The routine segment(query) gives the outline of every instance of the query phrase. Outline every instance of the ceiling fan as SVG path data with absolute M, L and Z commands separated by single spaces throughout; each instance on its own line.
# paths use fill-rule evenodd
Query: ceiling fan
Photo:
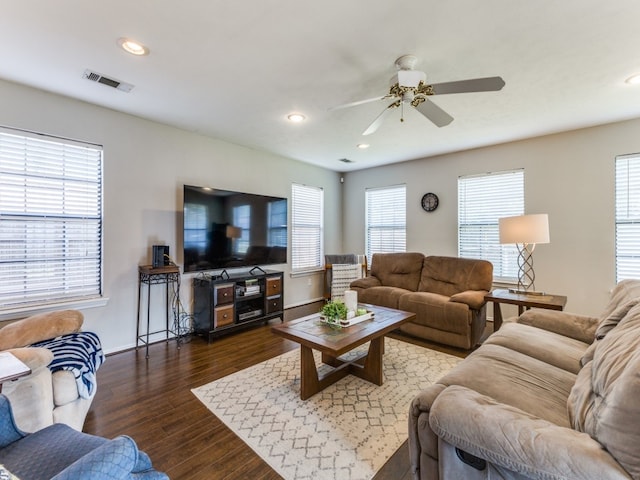
M 428 97 L 436 95 L 474 92 L 497 91 L 501 90 L 505 84 L 504 80 L 498 76 L 463 80 L 433 84 L 426 84 L 426 73 L 414 69 L 417 59 L 414 55 L 404 55 L 395 60 L 395 65 L 398 70 L 397 74 L 392 77 L 389 93 L 383 96 L 349 103 L 331 108 L 330 110 L 352 107 L 380 100 L 393 99 L 392 103 L 387 106 L 374 120 L 362 134 L 369 135 L 375 132 L 392 111 L 400 106 L 402 112 L 401 121 L 404 121 L 404 110 L 405 104 L 413 107 L 438 127 L 446 126 L 453 121 L 453 117 L 432 102 Z

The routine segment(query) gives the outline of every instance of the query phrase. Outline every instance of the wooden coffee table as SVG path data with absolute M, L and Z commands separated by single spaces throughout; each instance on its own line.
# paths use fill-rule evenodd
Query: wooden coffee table
M 354 375 L 378 385 L 382 385 L 383 381 L 382 365 L 384 349 L 384 336 L 404 323 L 416 318 L 414 313 L 365 304 L 358 306 L 374 312 L 374 318 L 352 326 L 335 329 L 321 322 L 319 313 L 281 324 L 272 327 L 271 331 L 275 334 L 301 344 L 301 399 L 305 400 L 349 374 Z M 323 376 L 319 375 L 313 356 L 313 349 L 322 352 L 322 362 L 335 368 Z M 349 361 L 344 361 L 338 357 L 352 350 L 370 340 L 368 351 Z

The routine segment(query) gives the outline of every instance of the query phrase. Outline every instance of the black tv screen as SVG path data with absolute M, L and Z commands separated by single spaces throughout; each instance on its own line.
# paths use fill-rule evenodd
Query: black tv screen
M 287 199 L 283 198 L 202 187 L 184 185 L 183 219 L 184 272 L 188 272 L 286 263 L 287 255 Z

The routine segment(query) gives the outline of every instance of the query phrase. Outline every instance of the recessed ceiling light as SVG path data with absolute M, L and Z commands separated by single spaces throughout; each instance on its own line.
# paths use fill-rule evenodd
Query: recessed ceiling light
M 129 53 L 138 56 L 143 56 L 149 54 L 149 49 L 144 45 L 134 40 L 128 38 L 119 38 L 117 42 L 120 47 Z
M 287 116 L 288 120 L 294 123 L 299 123 L 305 120 L 306 118 L 303 114 L 297 113 L 292 113 Z
M 634 85 L 639 84 L 640 84 L 640 73 L 638 73 L 631 76 L 624 81 L 628 84 Z
M 362 143 L 357 145 L 357 148 L 361 149 L 365 149 L 369 148 L 370 145 L 368 144 Z

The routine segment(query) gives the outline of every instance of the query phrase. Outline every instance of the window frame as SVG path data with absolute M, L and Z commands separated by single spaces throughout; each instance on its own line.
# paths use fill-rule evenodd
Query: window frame
M 292 274 L 318 271 L 323 269 L 324 247 L 324 188 L 296 183 L 292 183 L 291 210 L 291 270 Z M 314 248 L 305 247 L 297 242 L 302 242 L 312 237 L 315 242 Z M 315 262 L 302 263 L 303 258 L 315 258 Z
M 614 170 L 614 193 L 615 253 L 615 271 L 616 283 L 626 279 L 636 278 L 640 277 L 640 232 L 640 153 L 616 156 Z
M 374 253 L 406 252 L 407 226 L 406 214 L 407 206 L 406 198 L 407 190 L 406 183 L 388 186 L 365 188 L 365 252 L 369 266 Z M 374 231 L 377 235 L 377 239 L 371 238 Z M 374 221 L 373 215 L 378 216 Z M 384 248 L 387 244 L 391 248 Z M 398 206 L 402 202 L 402 207 Z M 379 210 L 374 212 L 374 208 Z
M 62 308 L 80 308 L 106 305 L 108 299 L 104 297 L 104 178 L 103 174 L 104 150 L 101 145 L 18 129 L 0 126 L 0 162 L 4 199 L 1 205 L 0 222 L 8 222 L 0 227 L 0 239 L 31 252 L 21 257 L 5 253 L 5 265 L 9 268 L 11 263 L 19 267 L 16 274 L 23 276 L 20 285 L 25 294 L 20 296 L 18 289 L 5 283 L 0 302 L 0 321 L 36 313 L 58 310 Z M 45 269 L 41 260 L 34 259 L 33 250 L 29 245 L 36 240 L 48 251 L 56 241 L 67 246 L 58 248 L 58 264 L 63 272 L 71 272 L 53 289 L 38 295 L 28 285 L 32 277 L 30 265 L 41 269 L 40 281 L 51 285 L 51 268 Z M 46 234 L 41 241 L 30 238 L 27 228 Z M 83 249 L 95 249 L 86 259 L 77 255 L 78 245 Z M 71 265 L 82 263 L 82 273 L 78 274 Z M 85 271 L 89 276 L 89 288 L 85 290 Z M 76 227 L 75 236 L 69 236 L 69 228 Z M 79 287 L 69 287 L 69 283 L 74 280 Z M 85 235 L 85 227 L 94 232 Z M 74 255 L 69 245 L 77 250 Z M 16 235 L 21 229 L 23 237 Z M 78 224 L 82 233 L 79 237 Z
M 464 258 L 472 258 L 490 261 L 494 268 L 494 283 L 513 285 L 517 284 L 518 274 L 518 253 L 516 245 L 499 243 L 499 218 L 513 216 L 523 215 L 525 211 L 525 169 L 515 169 L 502 171 L 458 176 L 458 256 Z M 478 235 L 473 234 L 474 230 L 478 230 Z

